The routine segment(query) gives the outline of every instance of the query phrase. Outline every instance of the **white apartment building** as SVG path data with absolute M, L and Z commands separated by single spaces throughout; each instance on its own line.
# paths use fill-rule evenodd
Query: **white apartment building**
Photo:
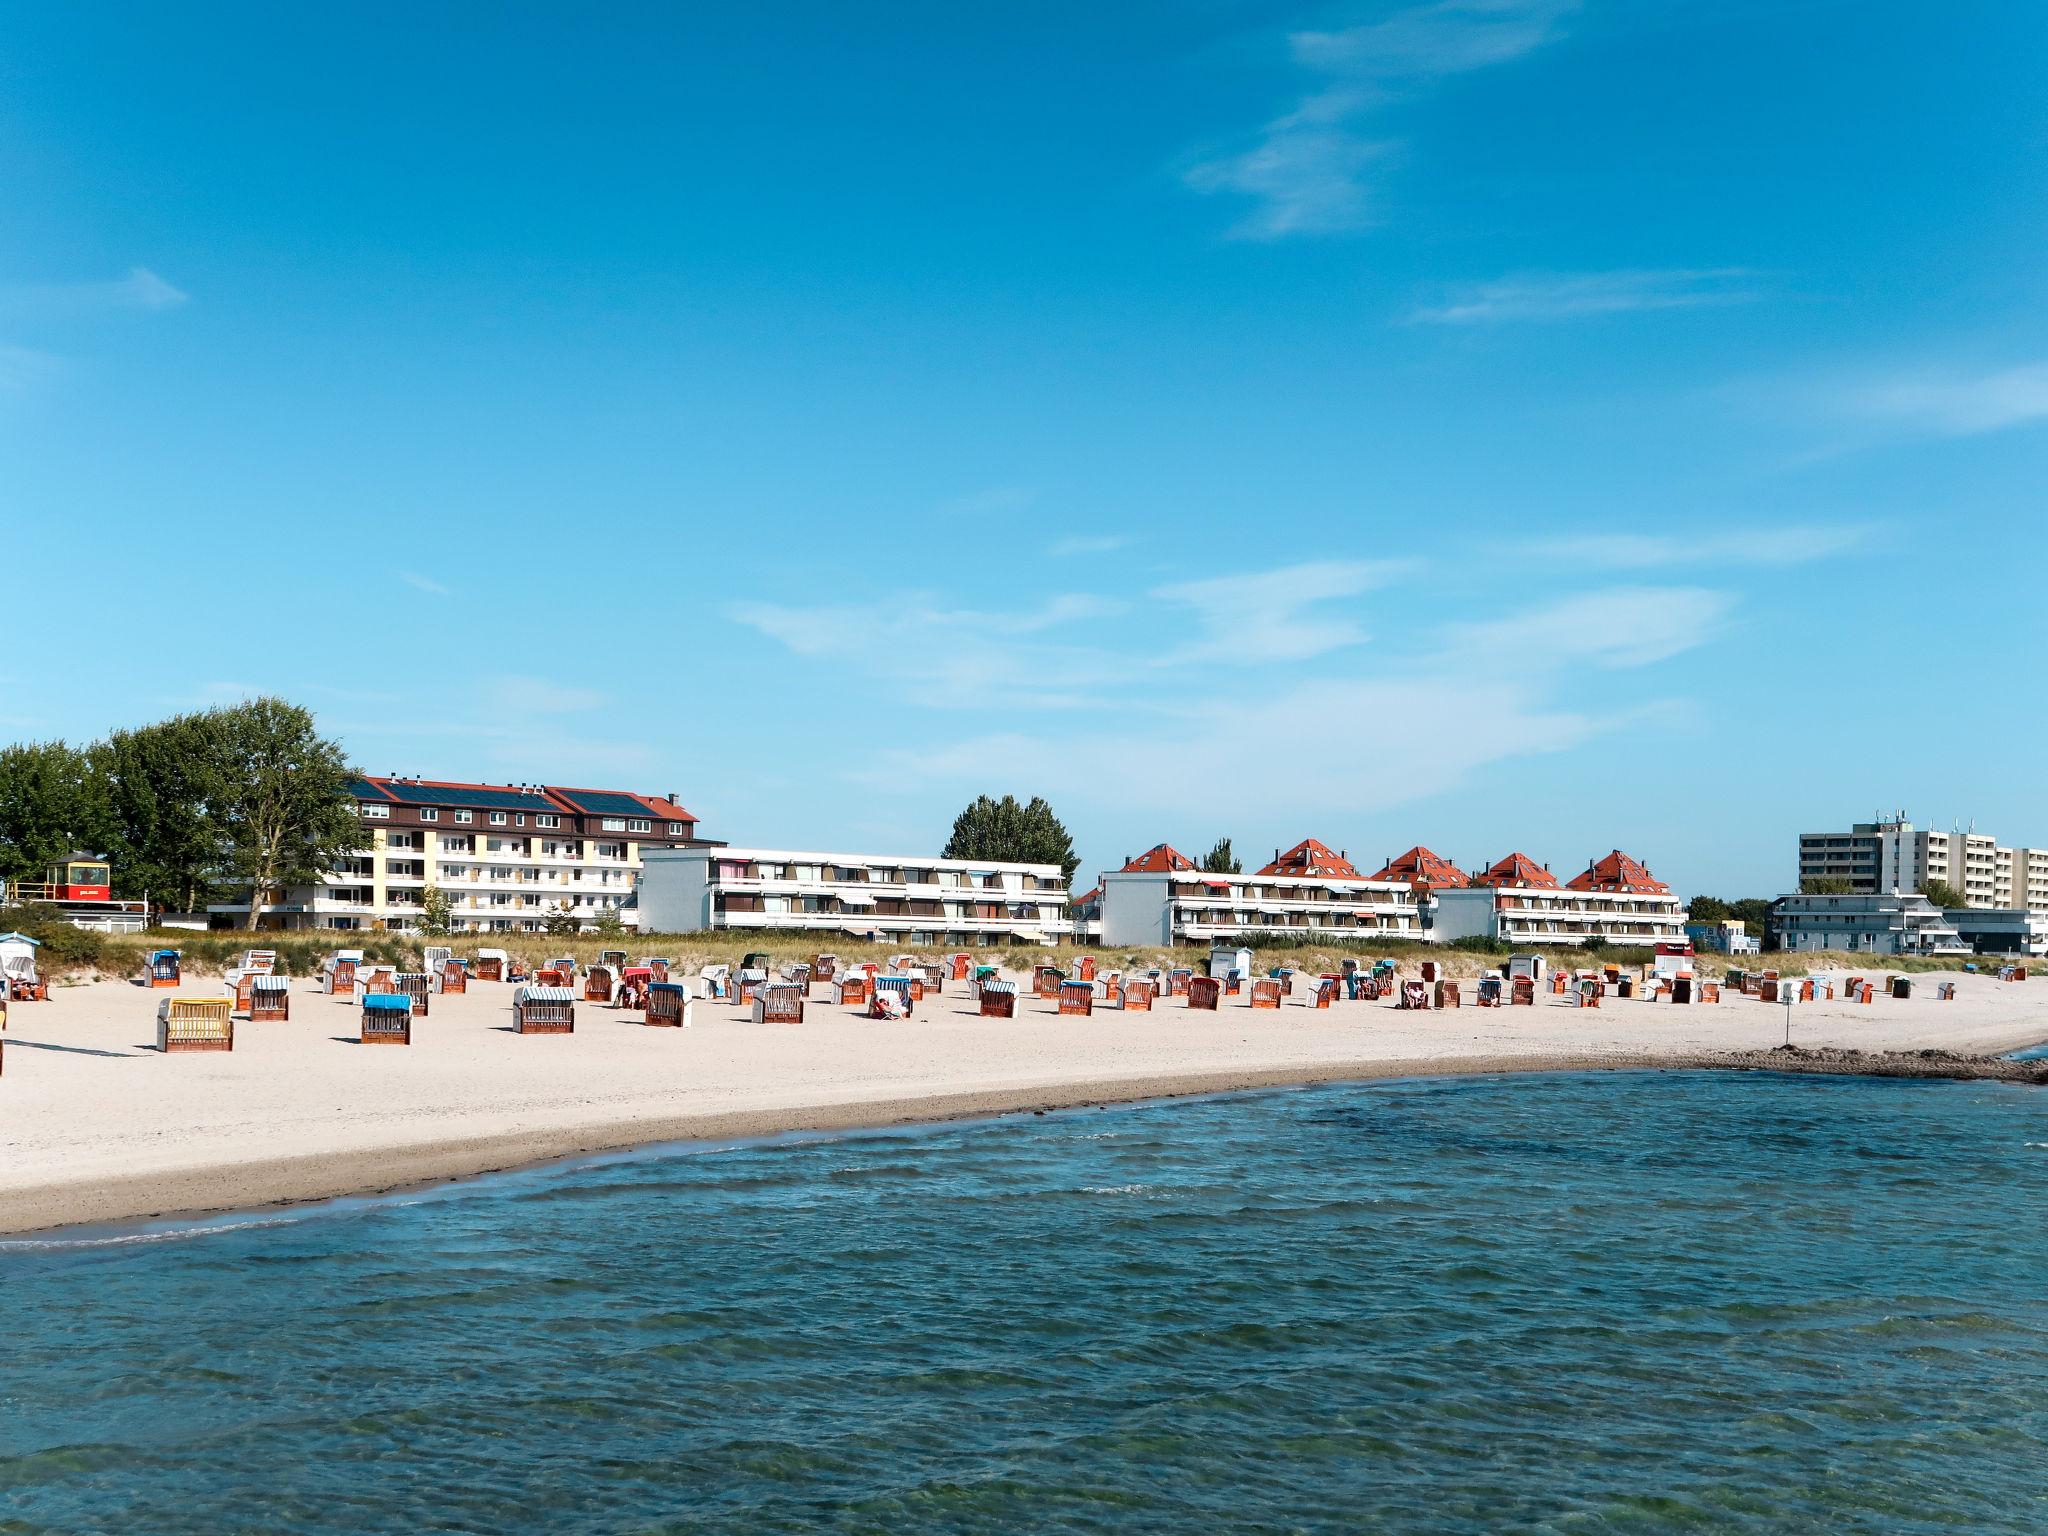
M 1524 887 L 1475 887 L 1435 891 L 1430 938 L 1447 943 L 1463 937 L 1484 937 L 1533 946 L 1603 944 L 1647 946 L 1687 942 L 1685 903 L 1669 895 Z
M 1111 948 L 1253 940 L 1260 933 L 1302 935 L 1333 940 L 1379 937 L 1422 938 L 1421 910 L 1410 886 L 1404 882 L 1286 874 L 1215 875 L 1196 871 L 1117 871 L 1103 874 L 1100 900 L 1102 944 Z
M 455 932 L 538 932 L 567 914 L 588 928 L 612 913 L 628 928 L 641 927 L 636 900 L 644 849 L 694 843 L 696 820 L 671 797 L 538 785 L 490 785 L 363 776 L 350 785 L 364 832 L 363 845 L 310 887 L 294 888 L 264 907 L 260 922 L 265 929 L 416 930 L 430 887 L 451 900 L 450 925 Z M 209 917 L 218 928 L 246 923 L 248 901 L 210 906 Z
M 1617 850 L 1568 883 L 1560 884 L 1546 868 L 1521 853 L 1510 854 L 1473 879 L 1471 886 L 1435 889 L 1430 910 L 1431 938 L 1446 943 L 1467 937 L 1501 940 L 1520 945 L 1581 945 L 1592 943 L 1647 946 L 1686 942 L 1687 905 L 1636 861 Z
M 1787 952 L 1833 950 L 1880 955 L 1943 956 L 1971 954 L 1971 947 L 1948 918 L 1925 897 L 1911 892 L 1828 895 L 1791 894 L 1773 903 L 1770 926 L 1775 948 Z
M 815 934 L 822 945 L 841 938 L 909 945 L 1055 944 L 1068 935 L 1066 875 L 1059 865 L 760 848 L 693 847 L 649 850 L 645 856 L 638 902 L 642 931 L 652 932 L 727 930 Z
M 1920 891 L 1929 881 L 1943 881 L 1964 895 L 1968 907 L 1982 909 L 2022 908 L 2048 912 L 2048 850 L 2006 848 L 1990 835 L 1961 830 L 1942 832 L 1917 828 L 1901 813 L 1893 817 L 1854 825 L 1847 832 L 1805 833 L 1799 836 L 1799 883 L 1819 879 L 1844 880 L 1853 894 L 1879 894 Z

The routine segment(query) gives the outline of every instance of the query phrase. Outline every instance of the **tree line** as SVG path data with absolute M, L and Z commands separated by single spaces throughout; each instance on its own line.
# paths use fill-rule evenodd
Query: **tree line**
M 227 896 L 249 893 L 251 929 L 262 904 L 290 885 L 310 884 L 363 841 L 348 784 L 353 772 L 339 743 L 321 736 L 309 711 L 279 698 L 262 699 L 183 714 L 78 746 L 59 740 L 0 747 L 0 872 L 9 880 L 39 880 L 50 866 L 74 851 L 103 855 L 110 861 L 114 895 L 130 900 L 147 896 L 154 909 L 194 911 Z

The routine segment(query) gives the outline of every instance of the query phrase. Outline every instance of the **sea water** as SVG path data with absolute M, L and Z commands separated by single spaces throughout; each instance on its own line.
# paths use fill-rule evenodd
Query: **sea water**
M 2026 1532 L 2048 1531 L 2048 1097 L 2021 1086 L 1728 1074 L 1633 1073 L 1409 1081 L 1053 1114 L 906 1132 L 663 1151 L 488 1179 L 429 1194 L 201 1227 L 0 1248 L 0 1532 Z

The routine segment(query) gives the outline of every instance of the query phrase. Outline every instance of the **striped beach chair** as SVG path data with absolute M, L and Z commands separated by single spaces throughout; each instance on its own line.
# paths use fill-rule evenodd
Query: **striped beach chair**
M 573 987 L 524 984 L 514 991 L 514 1027 L 517 1034 L 565 1034 L 573 1032 L 576 997 Z

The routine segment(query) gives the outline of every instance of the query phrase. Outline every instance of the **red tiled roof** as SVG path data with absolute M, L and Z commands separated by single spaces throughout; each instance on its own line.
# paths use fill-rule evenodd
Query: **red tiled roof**
M 1268 865 L 1256 872 L 1260 875 L 1321 877 L 1356 880 L 1362 878 L 1356 868 L 1343 856 L 1318 840 L 1311 838 L 1280 854 Z
M 1453 864 L 1422 845 L 1417 845 L 1389 862 L 1371 879 L 1407 883 L 1420 889 L 1459 888 L 1468 884 L 1467 876 Z
M 1170 873 L 1196 870 L 1196 864 L 1167 843 L 1160 843 L 1141 855 L 1126 862 L 1119 872 L 1132 873 Z
M 1615 850 L 1607 856 L 1590 865 L 1585 872 L 1567 882 L 1567 888 L 1582 891 L 1598 891 L 1661 895 L 1669 895 L 1669 887 L 1653 877 L 1645 866 L 1619 850 Z
M 1548 870 L 1520 852 L 1514 852 L 1495 863 L 1482 873 L 1471 878 L 1472 886 L 1559 889 L 1559 882 Z

